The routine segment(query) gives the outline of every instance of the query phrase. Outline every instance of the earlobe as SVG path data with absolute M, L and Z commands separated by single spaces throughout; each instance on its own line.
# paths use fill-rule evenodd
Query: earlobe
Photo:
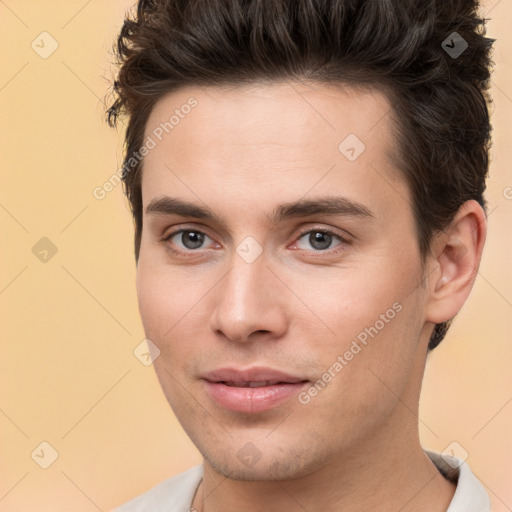
M 426 320 L 435 323 L 442 323 L 454 317 L 462 307 L 468 297 L 474 283 L 481 259 L 486 233 L 486 222 L 485 213 L 480 205 L 473 199 L 462 205 L 451 223 L 434 242 L 433 253 L 437 255 L 435 263 L 435 270 L 429 280 L 431 286 L 426 313 Z

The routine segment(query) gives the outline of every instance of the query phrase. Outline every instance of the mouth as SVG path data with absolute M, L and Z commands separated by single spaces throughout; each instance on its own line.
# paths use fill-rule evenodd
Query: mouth
M 205 386 L 206 395 L 219 407 L 233 411 L 247 413 L 257 413 L 278 407 L 300 392 L 310 381 L 306 379 L 268 368 L 253 368 L 246 370 L 239 370 L 232 368 L 226 368 L 213 371 L 202 376 Z
M 274 386 L 280 384 L 295 384 L 299 382 L 303 382 L 302 380 L 298 380 L 293 382 L 291 381 L 277 381 L 279 380 L 272 381 L 269 380 L 265 381 L 222 381 L 218 382 L 227 386 L 236 387 L 247 387 L 254 388 L 270 386 Z

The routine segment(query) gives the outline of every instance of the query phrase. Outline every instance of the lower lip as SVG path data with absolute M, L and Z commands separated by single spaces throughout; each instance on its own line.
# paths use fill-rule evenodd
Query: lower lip
M 205 381 L 207 393 L 212 400 L 222 407 L 234 411 L 248 413 L 256 413 L 268 410 L 280 405 L 299 393 L 302 388 L 308 384 L 307 382 L 291 383 L 282 383 L 268 386 L 256 387 L 241 387 L 229 386 L 222 383 Z

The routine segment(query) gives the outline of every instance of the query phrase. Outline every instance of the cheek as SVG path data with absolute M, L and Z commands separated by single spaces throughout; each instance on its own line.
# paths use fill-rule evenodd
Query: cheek
M 314 386 L 317 391 L 309 391 L 309 396 L 302 395 L 301 403 L 318 428 L 322 428 L 326 424 L 332 426 L 340 440 L 356 438 L 369 432 L 383 422 L 406 393 L 411 381 L 411 377 L 417 352 L 418 320 L 417 303 L 411 295 L 401 302 L 388 304 L 384 300 L 385 308 L 380 308 L 378 304 L 368 304 L 367 315 L 351 316 L 352 310 L 347 308 L 346 314 L 340 318 L 337 340 L 322 352 L 318 351 L 319 358 L 322 362 Z M 378 316 L 383 313 L 385 321 Z
M 332 399 L 337 400 L 338 393 L 342 393 L 345 403 L 365 409 L 382 405 L 385 397 L 390 398 L 394 396 L 379 379 L 383 380 L 397 395 L 402 391 L 414 362 L 423 319 L 422 289 L 418 285 L 420 274 L 419 265 L 413 251 L 411 255 L 372 261 L 358 267 L 340 271 L 309 296 L 314 310 L 329 328 L 319 347 L 315 349 L 322 372 L 330 372 L 336 375 L 332 380 L 334 384 L 329 392 L 323 393 L 326 399 L 332 391 Z M 306 294 L 307 284 L 305 279 L 299 289 Z
M 146 336 L 158 346 L 164 356 L 169 349 L 169 344 L 166 340 L 172 339 L 174 333 L 179 326 L 180 320 L 186 316 L 188 302 L 187 291 L 182 285 L 170 276 L 170 267 L 166 270 L 152 264 L 142 257 L 137 268 L 137 279 L 136 284 L 139 309 Z
M 335 350 L 343 350 L 346 344 L 359 336 L 363 341 L 368 329 L 375 333 L 375 327 L 379 332 L 390 331 L 389 326 L 396 323 L 397 311 L 415 289 L 418 280 L 417 270 L 411 262 L 380 259 L 376 257 L 348 268 L 340 268 L 324 269 L 316 275 L 303 273 L 288 276 L 287 282 L 291 283 L 295 294 L 303 300 L 292 303 L 301 311 L 305 311 L 303 303 L 309 307 L 309 315 L 324 336 L 323 346 L 330 346 Z
M 138 264 L 136 287 L 140 314 L 146 336 L 160 349 L 160 356 L 155 363 L 155 367 L 158 371 L 158 365 L 168 368 L 174 368 L 182 366 L 182 362 L 193 359 L 193 351 L 197 349 L 197 340 L 204 339 L 205 328 L 208 324 L 208 318 L 201 306 L 204 302 L 204 297 L 208 290 L 208 282 L 197 279 L 197 275 L 187 274 L 169 266 L 161 266 L 153 264 L 149 259 L 140 258 Z
M 168 288 L 164 285 L 163 280 L 159 279 L 156 272 L 151 270 L 150 265 L 146 264 L 145 259 L 141 258 L 137 268 L 137 277 L 136 284 L 139 309 L 146 336 L 154 342 L 158 342 L 167 323 L 168 327 L 171 320 L 166 312 L 168 297 L 167 298 Z
M 174 410 L 187 400 L 179 396 L 182 388 L 179 384 L 182 380 L 181 372 L 177 371 L 191 355 L 186 352 L 191 343 L 176 343 L 179 337 L 182 342 L 185 335 L 180 332 L 181 323 L 187 319 L 186 312 L 190 309 L 186 295 L 177 282 L 164 272 L 141 257 L 138 264 L 136 284 L 140 315 L 146 337 L 152 341 L 161 352 L 152 364 L 163 391 L 169 403 Z

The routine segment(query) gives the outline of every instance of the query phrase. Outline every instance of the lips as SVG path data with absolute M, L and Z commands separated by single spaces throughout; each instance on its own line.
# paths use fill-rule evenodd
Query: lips
M 303 377 L 288 374 L 279 370 L 263 367 L 255 367 L 245 370 L 241 370 L 229 367 L 217 369 L 202 375 L 202 379 L 212 382 L 224 382 L 235 383 L 235 385 L 241 385 L 252 382 L 262 383 L 260 382 L 281 383 L 295 383 L 307 380 Z
M 237 382 L 231 381 L 222 381 L 225 385 L 237 387 L 261 387 L 279 384 L 281 382 L 279 381 L 272 381 L 269 380 L 265 381 L 241 381 Z
M 246 370 L 240 370 L 232 368 L 222 368 L 207 373 L 202 376 L 205 386 L 206 393 L 215 404 L 223 408 L 238 412 L 253 413 L 262 412 L 269 409 L 277 407 L 296 395 L 309 381 L 301 377 L 288 374 L 274 369 L 259 367 Z

